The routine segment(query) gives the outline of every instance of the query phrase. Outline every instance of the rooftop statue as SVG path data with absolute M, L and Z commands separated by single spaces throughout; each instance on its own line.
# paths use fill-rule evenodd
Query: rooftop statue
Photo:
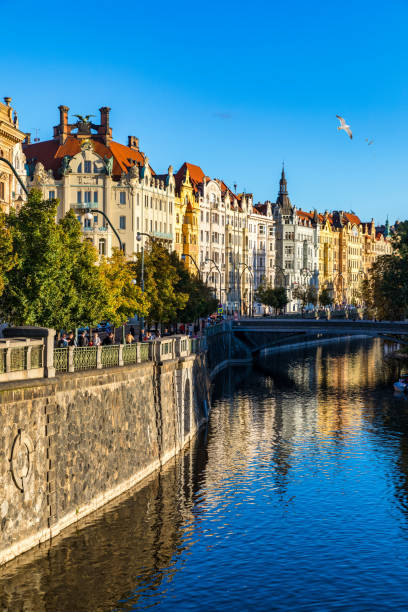
M 90 117 L 96 116 L 94 115 L 86 115 L 85 117 L 77 114 L 73 116 L 78 118 L 77 124 L 78 130 L 79 133 L 88 134 L 90 133 L 92 122 L 90 121 Z
M 112 156 L 109 158 L 105 156 L 103 159 L 105 164 L 106 174 L 109 176 L 111 176 L 113 168 L 113 156 Z

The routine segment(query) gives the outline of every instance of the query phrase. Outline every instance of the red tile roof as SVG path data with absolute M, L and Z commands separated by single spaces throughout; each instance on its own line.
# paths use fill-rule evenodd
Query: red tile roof
M 67 155 L 71 157 L 75 155 L 81 151 L 81 140 L 69 135 L 64 143 L 61 146 L 57 140 L 53 140 L 45 141 L 24 146 L 24 150 L 27 160 L 35 159 L 43 164 L 46 170 L 51 169 L 55 173 L 61 166 L 62 158 Z M 113 154 L 114 160 L 112 174 L 118 176 L 127 171 L 136 161 L 144 165 L 144 154 L 121 144 L 113 141 L 106 145 L 101 141 L 91 137 L 95 152 L 103 158 L 106 157 L 110 158 Z M 152 174 L 155 173 L 151 168 Z

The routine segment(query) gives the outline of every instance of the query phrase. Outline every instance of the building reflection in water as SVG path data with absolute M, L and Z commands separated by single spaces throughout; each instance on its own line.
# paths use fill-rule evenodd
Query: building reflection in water
M 282 350 L 259 360 L 255 369 L 239 368 L 224 371 L 214 382 L 214 403 L 209 426 L 186 451 L 143 484 L 139 490 L 111 504 L 79 524 L 79 528 L 69 530 L 52 544 L 28 553 L 0 571 L 0 609 L 5 611 L 28 610 L 88 611 L 130 609 L 141 600 L 146 608 L 164 600 L 170 583 L 182 574 L 196 545 L 205 539 L 208 551 L 217 538 L 230 538 L 243 505 L 259 509 L 259 495 L 278 521 L 291 493 L 304 476 L 302 465 L 307 462 L 310 470 L 327 470 L 327 450 L 347 453 L 354 438 L 375 431 L 375 444 L 390 449 L 389 460 L 397 469 L 390 469 L 395 495 L 403 512 L 408 511 L 408 438 L 400 432 L 408 432 L 408 411 L 402 411 L 398 400 L 391 399 L 390 385 L 398 373 L 383 361 L 384 344 L 378 340 L 352 340 L 289 351 Z

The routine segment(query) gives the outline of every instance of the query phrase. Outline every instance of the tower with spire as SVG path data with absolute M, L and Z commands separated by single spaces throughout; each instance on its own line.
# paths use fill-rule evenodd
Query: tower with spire
M 279 191 L 277 200 L 276 204 L 280 206 L 282 210 L 282 214 L 292 214 L 293 210 L 290 199 L 288 194 L 286 177 L 285 174 L 284 165 L 283 163 L 281 176 L 279 186 Z

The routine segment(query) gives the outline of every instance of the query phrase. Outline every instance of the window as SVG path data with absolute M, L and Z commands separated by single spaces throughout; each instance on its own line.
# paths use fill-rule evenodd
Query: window
M 126 202 L 126 193 L 123 191 L 121 191 L 120 194 L 120 199 L 119 197 L 120 203 L 121 204 L 125 204 Z
M 81 191 L 77 191 L 77 203 L 81 203 L 82 201 L 82 195 Z
M 82 173 L 82 163 L 79 163 L 77 170 L 78 173 Z
M 179 214 L 176 214 L 176 223 L 179 223 Z
M 169 202 L 169 213 L 172 213 L 172 204 L 173 203 Z
M 96 226 L 98 223 L 98 215 L 95 215 L 94 218 L 94 222 Z
M 153 231 L 153 222 L 154 221 L 150 220 L 150 231 Z
M 96 162 L 94 162 L 93 165 L 93 169 L 94 173 L 98 173 L 98 167 Z
M 139 217 L 137 217 L 136 220 L 137 230 L 139 230 Z
M 99 240 L 99 255 L 106 255 L 106 242 L 103 238 Z
M 124 254 L 126 254 L 126 244 L 124 243 L 122 243 L 122 249 Z
M 95 191 L 93 197 L 94 204 L 95 203 L 99 202 L 98 201 L 98 193 L 99 192 Z
M 50 200 L 56 199 L 55 198 L 55 191 L 53 190 L 51 191 L 49 191 L 48 198 Z
M 121 230 L 125 230 L 126 228 L 126 216 L 120 216 L 119 221 L 119 226 Z
M 91 173 L 92 171 L 92 162 L 88 160 L 85 160 L 84 163 L 84 172 L 87 173 Z
M 84 202 L 86 203 L 90 203 L 91 201 L 91 192 L 89 191 L 85 191 L 84 194 Z
M 91 219 L 85 218 L 84 221 L 84 227 L 87 228 L 91 228 Z

